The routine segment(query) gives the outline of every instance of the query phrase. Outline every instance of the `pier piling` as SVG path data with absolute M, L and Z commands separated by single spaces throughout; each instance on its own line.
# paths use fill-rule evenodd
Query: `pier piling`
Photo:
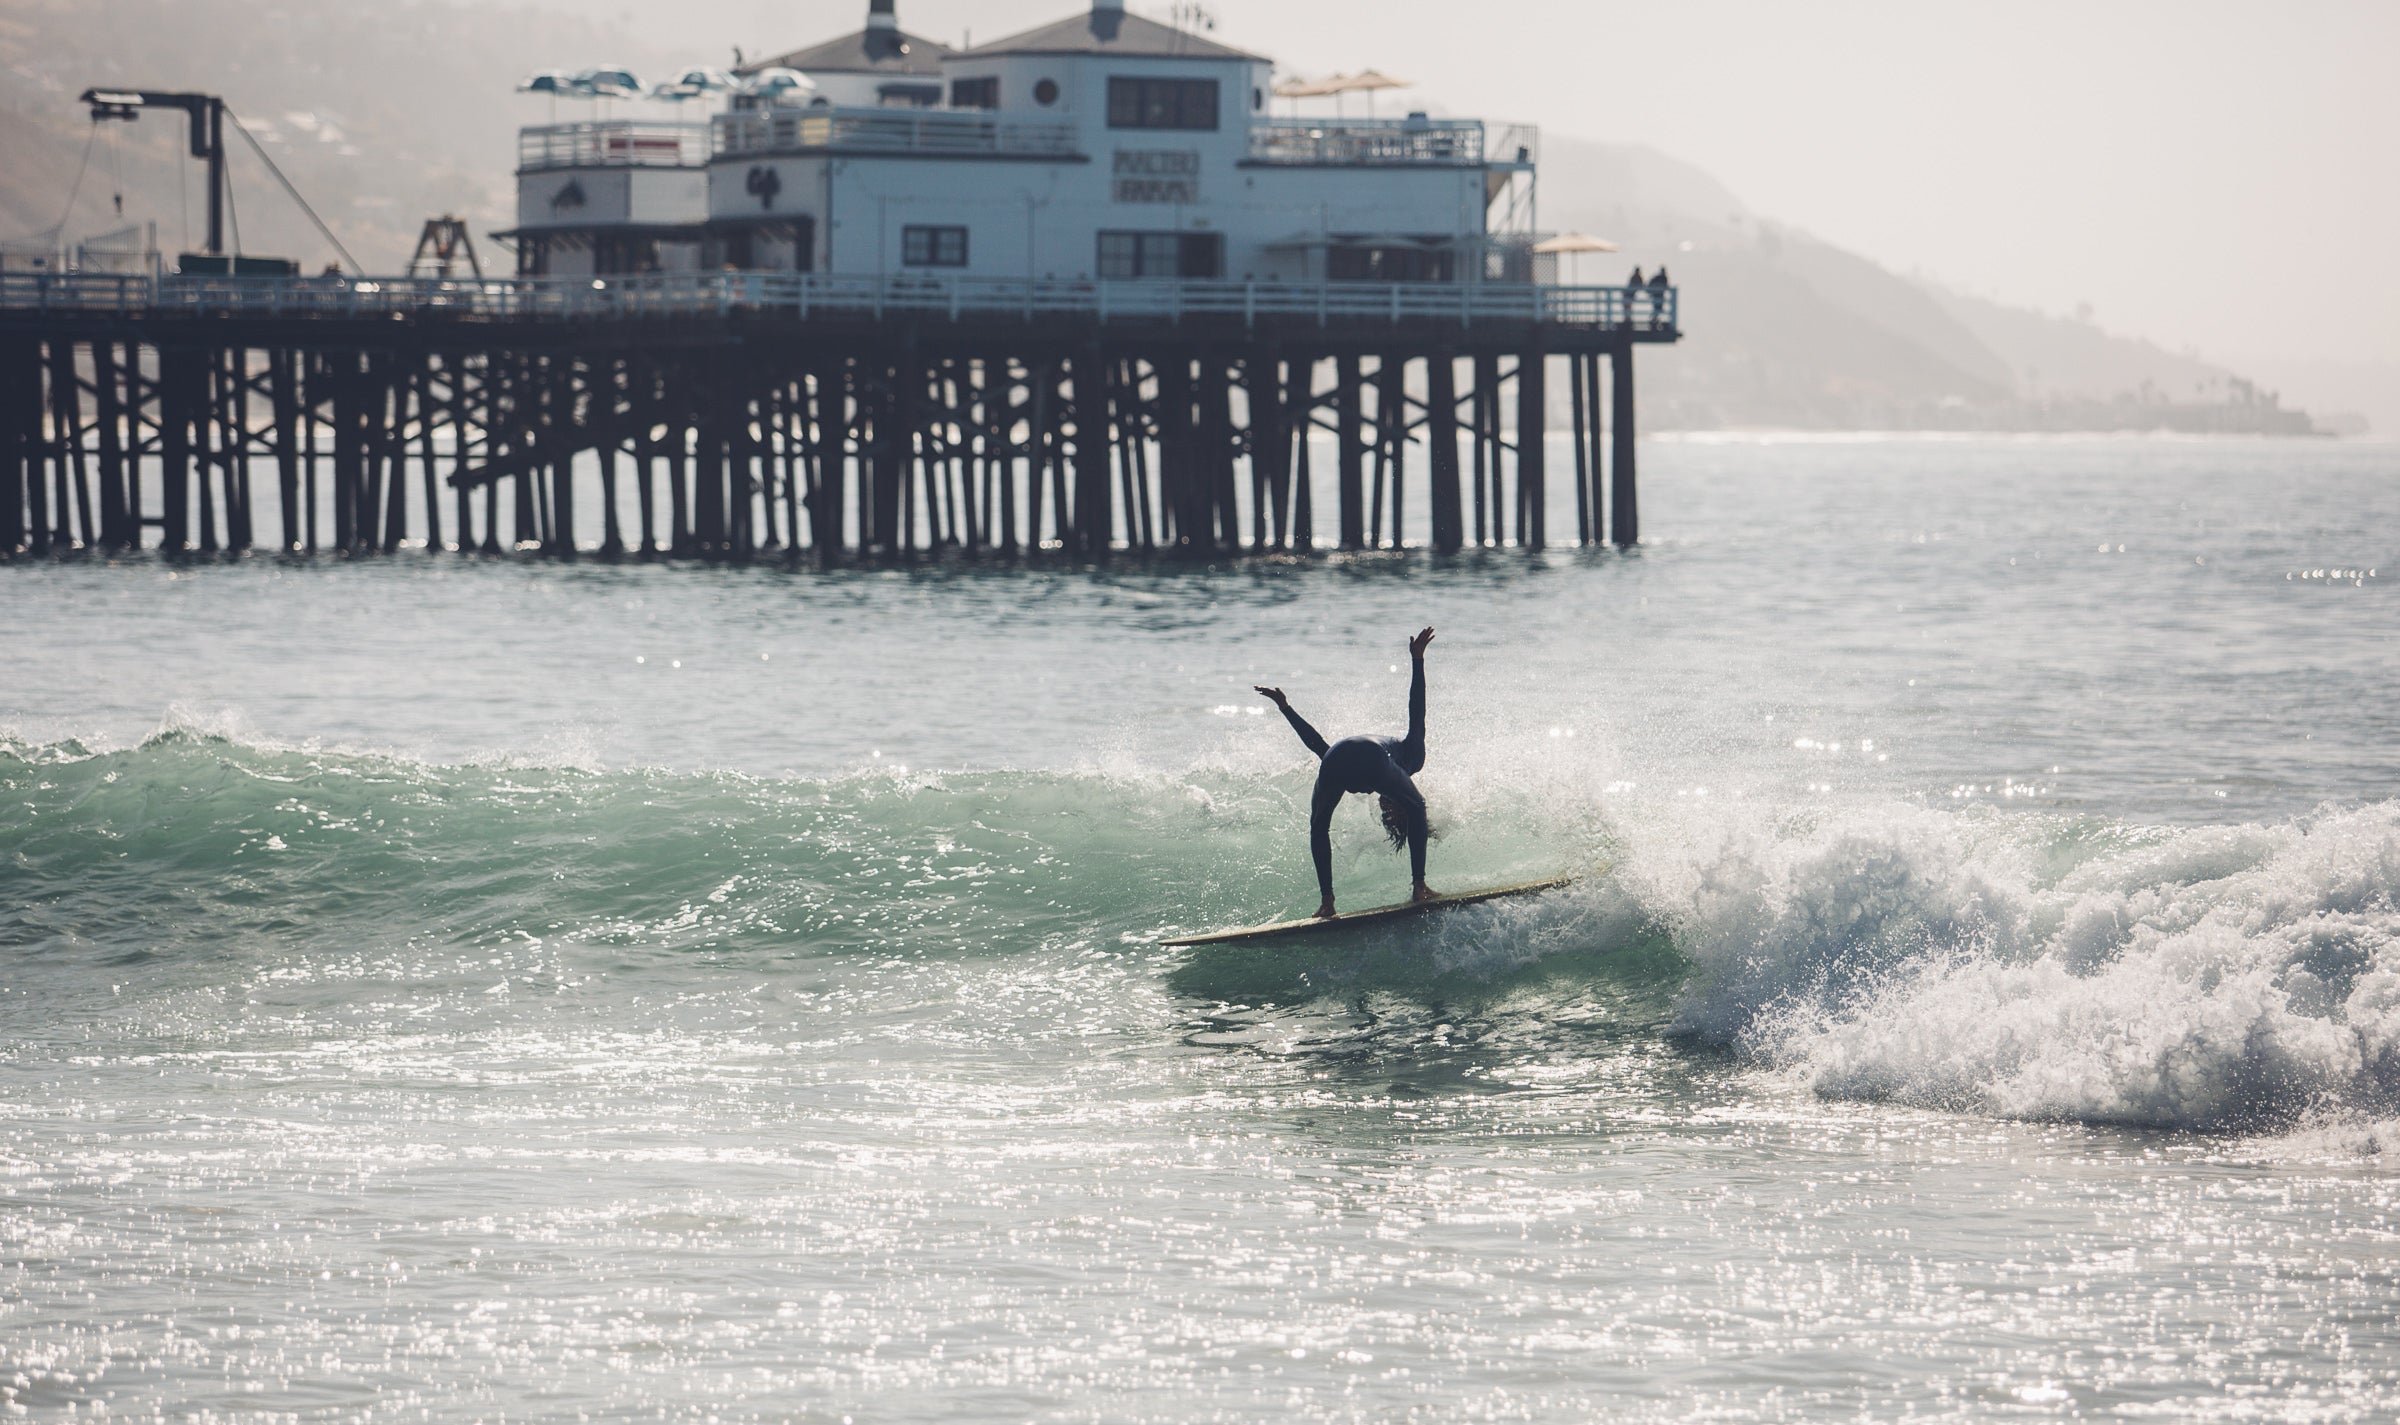
M 633 320 L 614 308 L 584 316 L 459 313 L 430 287 L 421 306 L 360 313 L 354 288 L 292 287 L 290 314 L 241 290 L 219 314 L 187 306 L 23 309 L 0 277 L 0 554 L 140 550 L 216 555 L 271 545 L 285 552 L 389 555 L 401 550 L 720 560 L 1013 555 L 1052 549 L 1084 561 L 1151 549 L 1200 557 L 1317 547 L 1316 465 L 1331 453 L 1334 545 L 1352 551 L 1406 546 L 1416 498 L 1434 551 L 1546 543 L 1548 379 L 1553 354 L 1566 358 L 1578 543 L 1638 540 L 1632 357 L 1635 341 L 1674 339 L 1651 298 L 1639 331 L 1598 311 L 1585 325 L 1368 319 L 1135 321 L 760 316 L 735 302 Z

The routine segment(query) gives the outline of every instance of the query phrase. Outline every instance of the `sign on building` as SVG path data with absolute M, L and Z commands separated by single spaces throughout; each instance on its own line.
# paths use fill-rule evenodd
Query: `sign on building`
M 1199 202 L 1200 153 L 1196 150 L 1141 150 L 1117 149 L 1114 154 L 1113 173 L 1114 200 L 1119 203 L 1190 204 Z

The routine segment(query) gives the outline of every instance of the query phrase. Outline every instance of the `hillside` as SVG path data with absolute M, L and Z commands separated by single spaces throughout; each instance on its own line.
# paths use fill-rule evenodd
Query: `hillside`
M 1587 258 L 1584 277 L 1595 280 L 1665 263 L 1682 289 L 1687 340 L 1673 351 L 1645 355 L 1643 403 L 1652 428 L 1794 427 L 1807 429 L 2110 430 L 2307 433 L 2311 422 L 2236 373 L 2077 321 L 1993 303 L 1913 279 L 1755 214 L 1707 174 L 1650 149 L 1549 136 L 1543 152 L 1543 226 L 1604 235 L 1624 247 L 1605 272 Z
M 653 54 L 608 28 L 511 7 L 414 0 L 369 6 L 323 0 L 15 0 L 0 16 L 0 239 L 53 228 L 81 171 L 69 239 L 152 220 L 169 251 L 199 243 L 201 218 L 178 117 L 92 128 L 73 96 L 94 83 L 220 91 L 358 259 L 377 272 L 402 265 L 424 218 L 450 212 L 469 219 L 489 270 L 508 271 L 511 260 L 483 235 L 509 222 L 514 130 L 550 108 L 512 90 L 524 72 L 610 61 L 652 73 L 680 60 L 722 58 L 709 36 L 691 54 Z M 1624 245 L 1621 256 L 1581 262 L 1583 281 L 1616 280 L 1627 267 L 1667 265 L 1683 290 L 1687 341 L 1644 358 L 1644 411 L 1652 429 L 1745 427 L 2066 430 L 2306 431 L 2309 422 L 2235 374 L 2089 325 L 1946 292 L 1757 215 L 1708 174 L 1653 150 L 1548 135 L 1543 151 L 1542 225 L 1598 233 Z M 241 245 L 320 267 L 336 255 L 238 140 L 232 162 Z M 805 16 L 794 15 L 794 41 L 808 38 Z
M 129 221 L 155 221 L 168 250 L 199 243 L 204 226 L 196 165 L 184 159 L 182 117 L 163 115 L 94 129 L 74 97 L 88 86 L 109 84 L 219 92 L 359 260 L 374 271 L 403 264 L 425 217 L 452 211 L 468 218 L 479 237 L 510 217 L 515 127 L 544 115 L 546 102 L 512 92 L 521 75 L 539 67 L 650 59 L 599 28 L 521 9 L 415 0 L 369 6 L 322 0 L 11 0 L 0 27 L 0 235 L 18 237 L 57 224 L 88 141 L 92 152 L 69 231 L 70 239 L 118 226 L 110 196 L 121 188 Z M 335 255 L 237 135 L 228 137 L 236 216 L 246 250 L 295 257 L 314 269 Z M 485 261 L 506 271 L 509 259 L 486 244 Z

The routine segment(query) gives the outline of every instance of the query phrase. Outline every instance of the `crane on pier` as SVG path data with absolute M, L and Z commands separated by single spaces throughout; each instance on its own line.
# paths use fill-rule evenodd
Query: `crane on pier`
M 223 138 L 225 103 L 220 97 L 198 93 L 94 88 L 85 90 L 79 101 L 89 106 L 93 122 L 135 121 L 145 109 L 182 109 L 188 117 L 188 143 L 190 155 L 208 164 L 208 190 L 206 254 L 214 258 L 224 256 L 225 152 Z
M 187 272 L 194 269 L 232 275 L 292 275 L 298 266 L 288 259 L 227 257 L 224 244 L 225 214 L 228 191 L 225 132 L 228 123 L 248 141 L 279 183 L 354 270 L 363 270 L 252 135 L 240 123 L 221 96 L 192 92 L 92 87 L 78 99 L 89 107 L 92 122 L 135 122 L 145 110 L 179 109 L 186 115 L 189 155 L 208 164 L 207 221 L 204 261 L 194 262 L 188 253 L 182 264 Z

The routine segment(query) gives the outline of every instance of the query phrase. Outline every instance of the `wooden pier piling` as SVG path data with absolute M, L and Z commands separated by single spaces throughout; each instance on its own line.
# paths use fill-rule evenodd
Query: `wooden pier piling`
M 436 302 L 375 312 L 238 302 L 221 314 L 56 304 L 28 312 L 0 279 L 0 555 L 161 550 L 175 554 L 443 551 L 721 560 L 1013 555 L 1053 549 L 1083 561 L 1148 550 L 1201 557 L 1317 547 L 1316 473 L 1330 453 L 1333 541 L 1340 550 L 1545 546 L 1551 373 L 1566 375 L 1578 544 L 1639 540 L 1632 348 L 1674 338 L 1671 306 L 1600 303 L 1577 321 L 1414 322 L 1367 316 L 1146 320 L 809 317 L 751 313 L 738 304 L 668 309 L 654 317 L 455 314 Z

